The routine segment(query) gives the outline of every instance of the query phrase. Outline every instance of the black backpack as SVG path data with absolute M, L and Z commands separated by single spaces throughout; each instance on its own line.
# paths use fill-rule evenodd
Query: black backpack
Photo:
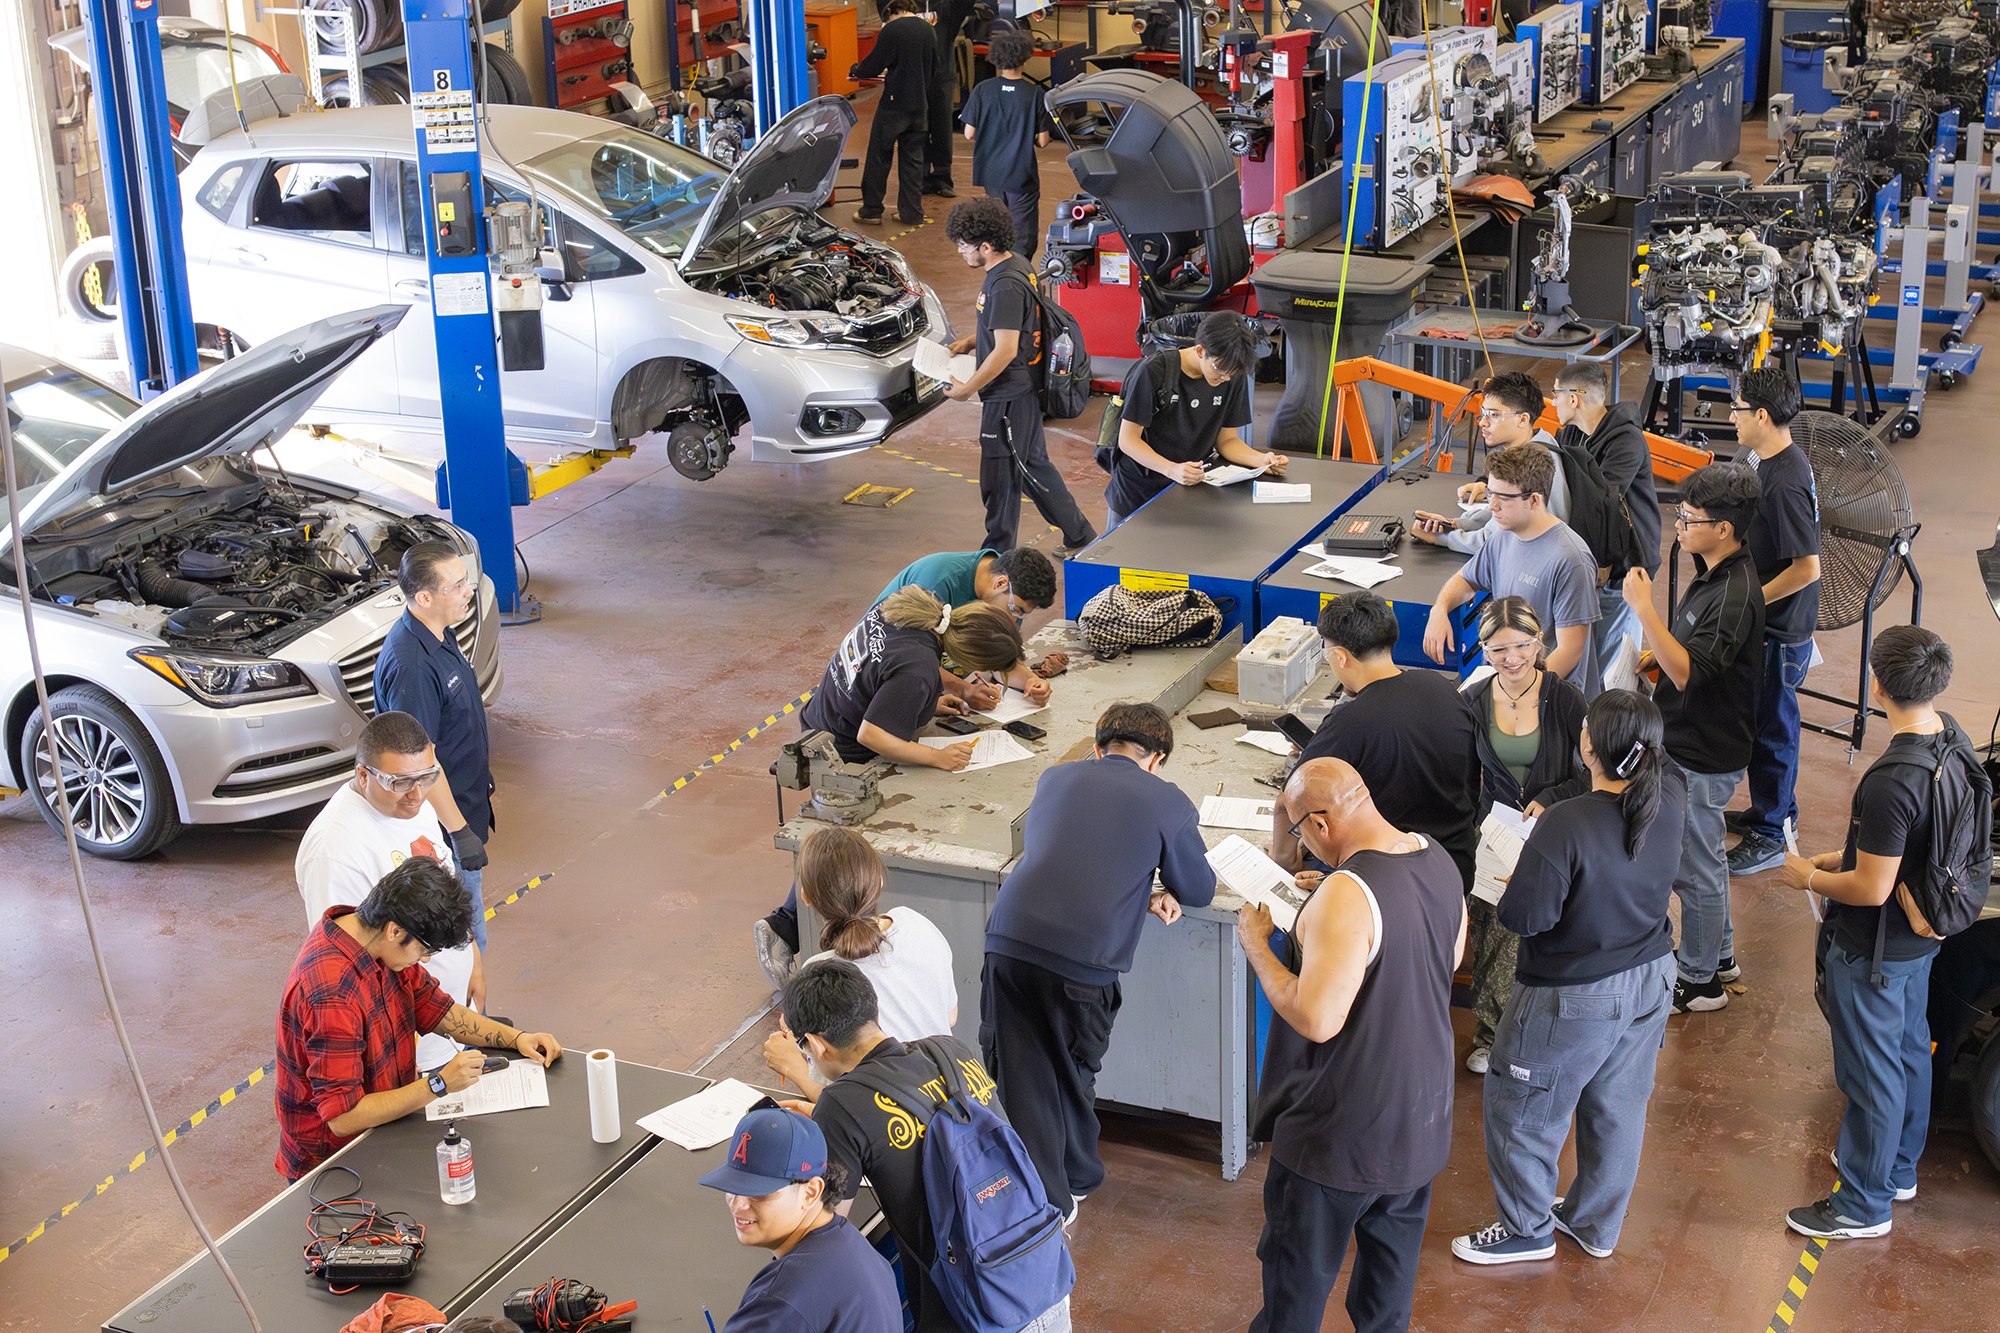
M 1644 553 L 1623 491 L 1612 489 L 1598 463 L 1582 444 L 1556 444 L 1551 446 L 1561 460 L 1568 494 L 1568 524 L 1588 546 L 1599 568 L 1599 586 L 1622 579 L 1631 568 L 1644 566 Z
M 1037 285 L 1029 279 L 1026 283 L 1039 315 L 1038 325 L 1019 352 L 1037 383 L 1044 419 L 1071 420 L 1083 414 L 1091 394 L 1092 368 L 1080 323 L 1070 311 L 1043 299 Z
M 1127 371 L 1119 392 L 1113 396 L 1101 419 L 1099 438 L 1094 453 L 1096 464 L 1107 473 L 1112 472 L 1118 451 L 1118 437 L 1122 421 L 1122 409 L 1133 391 L 1133 385 L 1141 369 L 1149 365 L 1154 367 L 1153 382 L 1154 386 L 1153 417 L 1157 419 L 1166 406 L 1167 391 L 1173 382 L 1169 372 L 1178 373 L 1178 350 L 1169 350 L 1138 359 Z
M 1928 809 L 1930 848 L 1921 876 L 1906 884 L 1918 912 L 1940 939 L 1958 933 L 1977 921 L 1988 897 L 1992 873 L 1993 782 L 1953 717 L 1940 713 L 1944 726 L 1935 747 L 1885 755 L 1877 763 L 1913 766 L 1930 774 Z M 1870 981 L 1879 987 L 1886 985 L 1880 972 L 1889 911 L 1900 909 L 1893 897 L 1881 907 Z

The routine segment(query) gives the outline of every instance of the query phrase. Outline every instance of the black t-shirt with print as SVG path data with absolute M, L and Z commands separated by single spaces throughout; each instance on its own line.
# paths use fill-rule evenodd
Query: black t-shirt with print
M 927 1273 L 937 1251 L 923 1179 L 923 1141 L 917 1122 L 895 1099 L 886 1099 L 845 1076 L 823 1088 L 812 1116 L 827 1140 L 829 1160 L 844 1165 L 850 1182 L 848 1198 L 864 1174 L 869 1179 L 902 1252 L 913 1259 L 903 1267 L 906 1284 L 916 1277 L 908 1292 L 919 1333 L 957 1333 L 958 1329 Z M 929 1095 L 932 1103 L 922 1109 L 926 1120 L 943 1095 L 944 1086 L 930 1057 L 886 1037 L 856 1067 L 891 1083 Z M 971 1049 L 947 1034 L 924 1039 L 945 1048 L 960 1061 L 972 1094 L 1006 1118 L 994 1097 L 995 1085 Z
M 1904 884 L 1924 874 L 1930 853 L 1931 827 L 1929 814 L 1930 780 L 1927 769 L 1893 760 L 1906 752 L 1939 753 L 1943 737 L 1908 734 L 1895 737 L 1863 776 L 1851 799 L 1851 818 L 1841 869 L 1853 870 L 1859 853 L 1900 858 L 1895 881 Z M 1939 949 L 1940 941 L 1918 935 L 1910 926 L 1906 913 L 1893 896 L 1880 909 L 1828 902 L 1838 944 L 1850 954 L 1872 958 L 1879 916 L 1886 916 L 1883 958 L 1891 962 L 1919 959 Z
M 842 759 L 852 763 L 867 763 L 877 756 L 856 739 L 863 722 L 869 722 L 901 740 L 912 740 L 933 715 L 941 693 L 941 656 L 936 636 L 927 630 L 899 628 L 886 622 L 878 609 L 872 609 L 843 641 L 826 668 L 821 683 L 800 714 L 805 729 L 831 732 Z
M 1224 427 L 1242 428 L 1252 420 L 1248 376 L 1240 376 L 1213 387 L 1202 375 L 1188 376 L 1180 369 L 1177 356 L 1148 358 L 1132 377 L 1121 418 L 1141 428 L 1146 445 L 1171 462 L 1201 462 L 1215 452 L 1217 440 Z M 1174 482 L 1119 451 L 1116 455 L 1106 498 L 1111 509 L 1120 514 L 1130 514 Z
M 1035 387 L 1026 356 L 1039 329 L 1039 312 L 1031 284 L 1031 271 L 1019 256 L 1013 255 L 988 269 L 977 304 L 975 356 L 980 364 L 993 352 L 996 331 L 1011 329 L 1020 331 L 1021 339 L 1015 359 L 979 392 L 982 401 L 1005 401 L 1033 392 Z

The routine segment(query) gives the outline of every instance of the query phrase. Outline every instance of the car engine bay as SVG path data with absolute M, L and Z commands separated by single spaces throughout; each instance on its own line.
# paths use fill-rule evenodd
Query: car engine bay
M 894 349 L 922 330 L 922 290 L 901 255 L 887 246 L 871 242 L 807 214 L 807 220 L 775 244 L 766 244 L 749 261 L 685 275 L 699 289 L 774 311 L 803 316 L 804 341 L 824 345 L 850 345 L 878 353 Z

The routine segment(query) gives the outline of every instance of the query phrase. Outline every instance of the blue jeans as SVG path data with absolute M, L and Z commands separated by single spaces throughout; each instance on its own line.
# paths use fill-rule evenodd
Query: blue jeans
M 1835 1211 L 1868 1225 L 1889 1219 L 1895 1189 L 1915 1186 L 1915 1165 L 1924 1148 L 1929 1117 L 1932 1074 L 1927 1006 L 1928 986 L 1935 952 L 1918 960 L 1882 962 L 1883 988 L 1871 984 L 1872 958 L 1850 954 L 1831 940 L 1824 955 L 1825 985 L 1837 1087 L 1849 1098 L 1838 1136 L 1839 1183 L 1833 1196 Z
M 1606 1250 L 1615 1248 L 1639 1166 L 1656 1063 L 1672 1001 L 1673 960 L 1666 956 L 1592 983 L 1548 988 L 1517 983 L 1499 1028 L 1484 1085 L 1484 1121 L 1488 1160 L 1501 1221 L 1517 1235 L 1541 1238 L 1550 1234 L 1562 1149 L 1575 1116 L 1578 1170 L 1565 1196 L 1568 1226 L 1587 1244 Z
M 1107 533 L 1119 526 L 1128 516 L 1111 509 L 1107 501 L 1107 508 L 1105 533 Z
M 1750 799 L 1748 829 L 1773 841 L 1782 841 L 1784 821 L 1797 819 L 1795 788 L 1799 760 L 1800 720 L 1796 691 L 1805 679 L 1813 648 L 1812 641 L 1795 644 L 1780 643 L 1766 637 L 1763 650 L 1763 669 L 1759 685 L 1755 742 L 1748 770 Z
M 474 912 L 473 939 L 483 955 L 486 948 L 487 940 L 487 927 L 482 890 L 483 870 L 473 871 L 459 869 L 459 879 L 472 897 Z
M 1730 920 L 1730 883 L 1724 839 L 1723 811 L 1745 773 L 1741 770 L 1722 774 L 1706 774 L 1684 769 L 1689 793 L 1681 856 L 1673 887 L 1681 902 L 1681 942 L 1676 954 L 1680 977 L 1692 985 L 1712 981 L 1720 958 L 1733 955 L 1733 932 Z

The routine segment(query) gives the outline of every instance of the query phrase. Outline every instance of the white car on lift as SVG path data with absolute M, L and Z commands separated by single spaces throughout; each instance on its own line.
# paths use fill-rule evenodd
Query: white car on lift
M 489 704 L 501 689 L 496 598 L 470 535 L 436 518 L 332 482 L 299 476 L 253 454 L 289 431 L 329 381 L 394 330 L 403 309 L 377 306 L 282 334 L 143 405 L 47 356 L 0 344 L 0 367 L 17 471 L 34 618 L 66 788 L 81 848 L 95 855 L 128 860 L 161 849 L 188 825 L 262 818 L 327 799 L 352 774 L 359 731 L 374 714 L 373 665 L 382 642 L 404 608 L 395 575 L 403 551 L 419 540 L 447 540 L 461 552 L 480 594 L 455 632 Z M 16 526 L 6 523 L 0 542 L 0 781 L 24 790 L 57 828 L 56 768 L 49 763 L 16 582 Z
M 729 460 L 733 436 L 748 423 L 754 461 L 791 462 L 842 457 L 877 444 L 942 401 L 945 384 L 915 375 L 910 361 L 919 335 L 949 340 L 952 328 L 936 296 L 893 248 L 832 225 L 812 210 L 829 194 L 855 113 L 843 98 L 825 96 L 799 107 L 766 132 L 732 169 L 636 129 L 570 112 L 493 105 L 481 166 L 488 202 L 538 200 L 546 229 L 543 368 L 502 371 L 501 394 L 509 440 L 574 449 L 607 448 L 651 432 L 668 432 L 671 461 L 685 476 L 706 480 Z M 438 432 L 440 398 L 418 170 L 408 109 L 384 106 L 270 120 L 211 141 L 182 175 L 184 231 L 193 309 L 204 346 L 251 347 L 303 319 L 387 301 L 411 303 L 408 317 L 322 396 L 305 420 L 360 431 Z

